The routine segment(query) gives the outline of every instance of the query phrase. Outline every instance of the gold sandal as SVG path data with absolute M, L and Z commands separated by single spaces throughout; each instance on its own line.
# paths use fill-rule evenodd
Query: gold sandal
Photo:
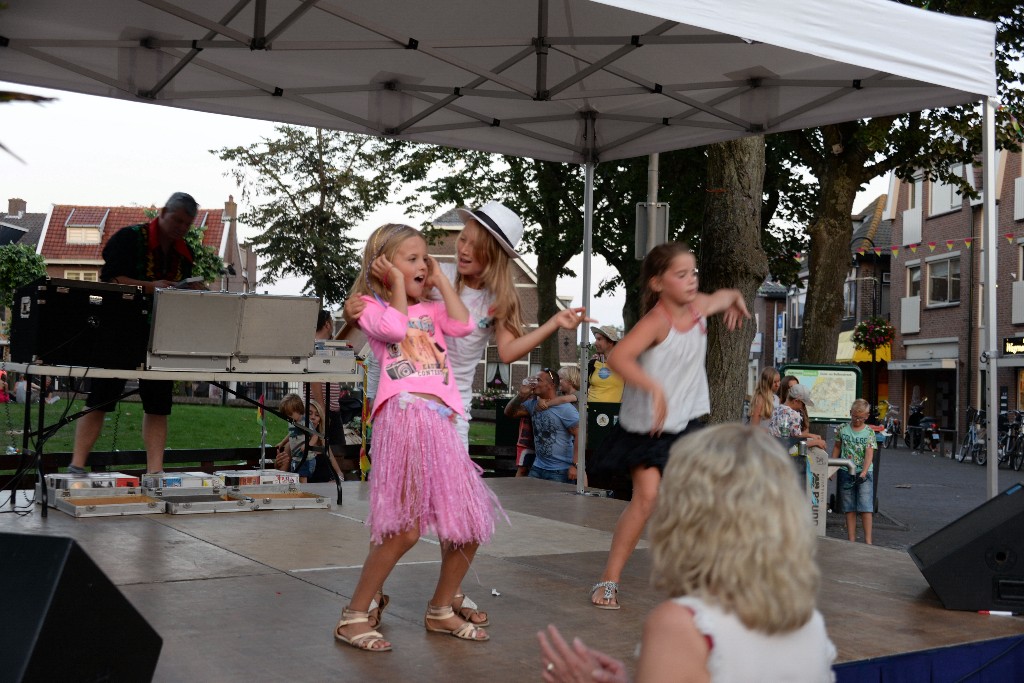
M 424 618 L 425 629 L 429 632 L 447 634 L 463 640 L 482 642 L 489 640 L 489 636 L 485 630 L 469 622 L 465 621 L 455 629 L 432 627 L 429 622 L 445 620 L 457 616 L 450 605 L 438 607 L 428 604 L 427 611 Z
M 489 618 L 486 612 L 480 611 L 478 606 L 474 601 L 463 594 L 454 594 L 453 610 L 462 618 L 477 627 L 486 627 L 490 625 Z M 482 621 L 475 621 L 471 618 L 475 615 L 479 615 L 483 617 Z M 455 603 L 459 603 L 460 607 L 455 607 Z
M 382 620 L 383 613 L 390 600 L 388 595 L 381 593 L 383 592 L 378 590 L 371 602 L 368 610 L 369 620 L 369 624 L 372 628 L 376 629 L 380 627 Z
M 369 613 L 356 611 L 347 607 L 343 609 L 342 616 L 334 630 L 335 639 L 357 649 L 375 652 L 383 652 L 392 651 L 391 644 L 381 647 L 375 647 L 377 643 L 386 642 L 383 636 L 378 631 L 374 630 L 359 634 L 349 638 L 340 633 L 340 629 L 348 625 L 364 623 L 369 624 Z

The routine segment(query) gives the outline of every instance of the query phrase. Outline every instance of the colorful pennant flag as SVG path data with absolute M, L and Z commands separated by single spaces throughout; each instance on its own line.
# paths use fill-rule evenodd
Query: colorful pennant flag
M 933 241 L 934 242 L 929 242 L 928 245 L 930 251 L 934 252 L 935 249 L 937 245 L 937 243 Z
M 1003 236 L 1007 239 L 1008 243 L 1012 243 L 1014 237 L 1014 233 L 1010 232 L 1012 233 L 1007 233 Z
M 893 246 L 890 248 L 893 257 L 898 257 L 900 249 L 898 246 Z
M 914 243 L 914 244 L 907 245 L 911 252 L 915 254 L 917 253 L 917 250 L 920 245 L 918 243 Z
M 952 250 L 953 247 L 955 243 L 955 240 L 947 240 L 946 243 L 947 250 Z
M 882 252 L 882 248 L 880 247 L 874 247 L 872 251 L 876 254 L 875 255 L 880 257 Z
M 797 262 L 801 262 L 803 260 L 803 256 L 802 252 L 796 252 L 798 253 L 794 254 L 794 258 Z
M 972 244 L 973 240 L 972 238 L 968 238 L 964 239 L 964 244 L 967 249 L 970 249 Z

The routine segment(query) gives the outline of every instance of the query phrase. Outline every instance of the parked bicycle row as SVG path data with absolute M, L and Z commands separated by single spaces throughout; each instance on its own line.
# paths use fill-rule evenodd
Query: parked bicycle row
M 1024 466 L 1024 411 L 1012 410 L 1000 413 L 998 421 L 997 454 L 999 465 L 1006 464 L 1018 471 Z M 986 465 L 988 456 L 987 441 L 987 421 L 985 411 L 971 407 L 967 413 L 967 431 L 961 444 L 955 455 L 956 459 L 961 462 L 969 458 L 978 465 Z

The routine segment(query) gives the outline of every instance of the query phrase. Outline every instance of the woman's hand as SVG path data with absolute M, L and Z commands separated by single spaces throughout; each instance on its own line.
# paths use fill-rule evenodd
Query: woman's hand
M 548 683 L 579 683 L 590 682 L 613 683 L 628 683 L 628 677 L 625 666 L 622 662 L 599 651 L 588 647 L 578 638 L 574 639 L 572 646 L 567 643 L 555 626 L 549 625 L 546 633 L 542 631 L 537 633 L 542 655 L 542 679 Z
M 428 254 L 425 258 L 427 269 L 427 275 L 424 282 L 424 292 L 429 292 L 432 287 L 439 287 L 439 277 L 447 281 L 447 277 L 443 275 L 434 257 Z
M 551 405 L 547 399 L 541 398 L 537 398 L 537 410 L 542 411 L 547 410 Z

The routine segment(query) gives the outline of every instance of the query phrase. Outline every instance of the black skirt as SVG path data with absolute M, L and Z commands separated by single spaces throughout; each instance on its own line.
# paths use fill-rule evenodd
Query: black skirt
M 625 430 L 619 424 L 615 425 L 598 450 L 591 454 L 587 466 L 588 473 L 597 476 L 627 475 L 636 467 L 656 467 L 661 473 L 668 460 L 670 449 L 677 439 L 704 426 L 701 422 L 692 419 L 681 433 L 664 432 L 658 436 L 653 436 L 648 433 L 636 433 Z

